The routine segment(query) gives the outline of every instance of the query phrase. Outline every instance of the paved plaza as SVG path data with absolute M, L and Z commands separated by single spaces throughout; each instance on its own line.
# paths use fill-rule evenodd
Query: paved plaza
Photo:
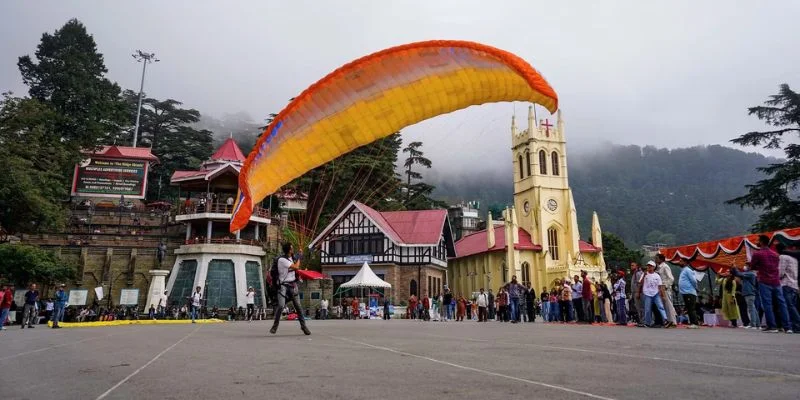
M 330 321 L 310 321 L 313 336 L 303 336 L 296 321 L 284 321 L 277 335 L 268 335 L 269 322 L 105 327 L 52 330 L 40 325 L 34 330 L 11 328 L 0 335 L 0 385 L 3 399 L 199 399 L 212 398 L 317 399 L 495 399 L 536 398 L 559 399 L 738 399 L 743 398 L 797 399 L 800 386 L 800 335 L 758 333 L 742 329 L 658 329 L 542 324 L 513 324 L 465 322 L 369 321 Z

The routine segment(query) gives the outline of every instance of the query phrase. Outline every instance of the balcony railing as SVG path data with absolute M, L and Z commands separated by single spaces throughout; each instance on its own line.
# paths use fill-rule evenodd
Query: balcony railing
M 233 244 L 242 245 L 261 246 L 264 242 L 260 240 L 246 239 L 224 238 L 215 238 L 207 239 L 201 237 L 201 238 L 185 240 L 184 243 L 186 245 L 199 244 Z
M 214 213 L 231 214 L 233 210 L 233 206 L 225 203 L 191 203 L 189 204 L 184 204 L 179 207 L 178 215 L 182 215 L 204 213 Z M 269 210 L 258 206 L 254 208 L 253 216 L 264 218 L 270 218 Z

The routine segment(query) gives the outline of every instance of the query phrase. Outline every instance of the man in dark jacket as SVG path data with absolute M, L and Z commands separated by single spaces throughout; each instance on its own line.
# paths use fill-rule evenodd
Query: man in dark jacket
M 492 294 L 492 289 L 488 289 L 488 319 L 495 319 L 496 310 L 495 305 L 495 297 L 493 293 Z
M 530 283 L 526 283 L 525 300 L 527 307 L 528 322 L 535 322 L 535 300 L 536 296 L 535 292 Z

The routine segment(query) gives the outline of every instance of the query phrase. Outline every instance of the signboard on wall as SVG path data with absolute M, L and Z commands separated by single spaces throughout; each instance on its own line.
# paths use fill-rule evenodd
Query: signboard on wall
M 85 306 L 87 301 L 88 294 L 88 290 L 84 289 L 72 289 L 69 291 L 67 303 L 71 306 Z
M 373 256 L 369 254 L 365 255 L 350 255 L 346 256 L 346 264 L 363 264 L 364 262 L 371 263 L 373 262 Z
M 138 305 L 139 289 L 122 289 L 120 295 L 120 299 L 118 304 L 123 305 L 129 305 L 133 306 Z
M 86 159 L 75 166 L 71 194 L 73 196 L 114 197 L 124 196 L 131 199 L 141 199 L 145 198 L 148 167 L 148 162 L 143 160 L 117 160 L 94 156 Z

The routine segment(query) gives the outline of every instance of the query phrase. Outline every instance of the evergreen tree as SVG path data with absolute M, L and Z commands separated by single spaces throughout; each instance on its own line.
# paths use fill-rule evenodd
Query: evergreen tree
M 626 272 L 630 272 L 630 262 L 639 262 L 645 256 L 641 250 L 633 250 L 627 247 L 620 237 L 610 232 L 602 232 L 603 252 L 604 258 L 608 267 L 616 269 L 623 268 Z
M 169 185 L 169 178 L 174 171 L 197 169 L 213 152 L 211 131 L 199 130 L 190 126 L 200 121 L 200 112 L 194 109 L 184 109 L 181 102 L 172 99 L 160 100 L 146 97 L 142 102 L 139 133 L 139 146 L 151 147 L 153 153 L 158 157 L 160 162 L 152 167 L 149 173 L 147 198 L 153 200 L 160 198 L 169 198 L 177 195 L 177 189 Z M 126 89 L 123 96 L 130 121 L 134 121 L 138 104 L 138 94 Z M 125 143 L 132 141 L 132 129 L 127 129 L 118 138 Z
M 52 34 L 44 33 L 35 53 L 36 61 L 27 55 L 19 58 L 18 65 L 24 82 L 29 88 L 29 93 L 31 97 L 49 106 L 55 113 L 54 129 L 49 133 L 58 137 L 64 145 L 70 147 L 75 161 L 80 160 L 80 150 L 97 146 L 100 140 L 118 131 L 125 119 L 124 107 L 119 98 L 120 90 L 119 86 L 105 78 L 106 69 L 102 55 L 97 51 L 96 44 L 92 36 L 88 34 L 84 25 L 76 19 L 72 19 Z
M 66 149 L 53 134 L 57 113 L 45 104 L 30 98 L 15 98 L 6 93 L 0 102 L 0 162 L 3 166 L 3 172 L 0 176 L 0 225 L 12 232 L 23 231 L 33 231 L 41 228 L 58 230 L 64 223 L 64 213 L 60 203 L 68 198 L 69 176 L 64 170 L 70 171 L 74 154 Z
M 796 140 L 800 135 L 800 94 L 791 90 L 788 84 L 782 84 L 777 95 L 772 95 L 763 105 L 749 108 L 749 115 L 753 115 L 776 129 L 762 132 L 755 131 L 746 133 L 731 141 L 742 146 L 761 146 L 766 149 L 783 149 L 787 160 L 778 162 L 757 169 L 769 177 L 747 186 L 748 193 L 727 202 L 744 207 L 761 208 L 763 211 L 753 228 L 754 232 L 769 231 L 800 226 L 800 201 L 797 188 L 800 183 L 800 144 L 792 143 L 783 144 L 787 140 Z
M 413 180 L 422 180 L 422 174 L 413 170 L 415 165 L 419 165 L 429 169 L 432 167 L 432 162 L 423 156 L 425 152 L 421 151 L 422 142 L 411 142 L 401 151 L 408 154 L 404 163 L 406 182 L 403 188 L 404 192 L 404 205 L 407 210 L 419 210 L 430 209 L 436 207 L 446 207 L 446 203 L 440 202 L 432 199 L 431 196 L 436 187 L 423 182 L 412 183 Z

